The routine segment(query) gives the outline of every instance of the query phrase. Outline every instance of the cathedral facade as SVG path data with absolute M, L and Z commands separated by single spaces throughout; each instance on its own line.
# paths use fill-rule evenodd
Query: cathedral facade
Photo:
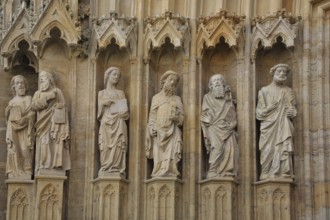
M 0 5 L 0 219 L 79 220 L 83 219 L 146 220 L 174 219 L 179 220 L 253 219 L 330 220 L 330 170 L 330 117 L 330 0 L 100 0 L 2 0 Z M 225 153 L 231 165 L 227 173 L 214 171 L 212 166 L 222 166 L 224 159 L 220 152 L 212 154 L 214 137 L 219 133 L 208 133 L 210 119 L 203 117 L 205 96 L 213 89 L 212 81 L 214 74 L 221 74 L 225 102 L 229 102 L 233 113 L 223 113 L 229 122 L 233 143 L 224 145 L 233 147 L 235 153 Z M 288 70 L 284 93 L 276 102 L 283 101 L 284 109 L 294 108 L 277 131 L 267 129 L 265 111 L 260 113 L 261 93 L 275 78 L 277 64 L 283 64 Z M 29 156 L 17 156 L 15 129 L 8 132 L 24 114 L 31 114 L 31 123 L 28 131 L 29 143 L 24 135 L 19 134 L 30 153 L 30 165 L 22 162 Z M 8 108 L 17 96 L 26 96 L 27 107 L 32 113 Z M 160 96 L 170 79 L 166 74 L 175 76 L 174 97 Z M 269 147 L 270 137 L 278 136 L 282 131 L 287 134 L 281 143 L 286 149 L 281 151 L 279 143 Z M 23 95 L 15 88 L 18 74 L 24 77 L 25 86 Z M 158 127 L 169 118 L 174 124 L 173 129 L 162 130 Z M 264 156 L 280 151 L 281 155 L 267 165 Z M 289 163 L 269 175 L 269 165 Z M 213 162 L 212 155 L 221 158 Z M 114 121 L 118 114 L 123 120 Z M 265 136 L 264 129 L 271 132 Z M 154 123 L 159 130 L 154 132 Z M 15 168 L 24 174 L 14 172 Z

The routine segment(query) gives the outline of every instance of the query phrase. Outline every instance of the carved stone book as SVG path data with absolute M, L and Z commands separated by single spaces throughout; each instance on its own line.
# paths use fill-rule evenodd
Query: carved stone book
M 116 100 L 115 102 L 110 105 L 110 112 L 113 113 L 125 112 L 128 111 L 127 99 L 119 99 L 121 100 Z
M 9 120 L 10 121 L 16 121 L 20 119 L 21 119 L 21 115 L 22 115 L 21 111 L 21 107 L 19 106 L 13 106 L 10 111 Z
M 58 109 L 54 109 L 54 113 L 53 117 L 54 123 L 59 124 L 64 124 L 66 121 L 65 112 L 65 108 L 62 108 Z

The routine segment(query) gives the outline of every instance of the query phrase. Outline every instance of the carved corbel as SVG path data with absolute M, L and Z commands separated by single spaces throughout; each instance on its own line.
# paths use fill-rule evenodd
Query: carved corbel
M 172 11 L 166 11 L 162 16 L 158 17 L 147 17 L 145 20 L 145 24 L 146 28 L 145 28 L 144 51 L 144 60 L 148 60 L 150 57 L 150 52 L 155 49 L 159 49 L 165 42 L 165 38 L 169 38 L 171 43 L 173 44 L 175 48 L 182 48 L 185 56 L 189 56 L 189 49 L 191 38 L 189 19 L 178 15 L 174 15 Z
M 231 47 L 237 47 L 239 43 L 239 38 L 243 37 L 243 23 L 245 19 L 245 15 L 239 16 L 235 14 L 230 14 L 225 10 L 220 10 L 220 12 L 213 16 L 204 17 L 200 17 L 198 20 L 199 28 L 198 26 L 197 43 L 197 56 L 202 58 L 202 54 L 205 49 L 215 47 L 219 42 L 221 37 L 223 37 L 226 43 Z
M 132 17 L 122 17 L 118 16 L 117 12 L 110 12 L 110 16 L 106 18 L 95 19 L 93 20 L 94 26 L 94 31 L 97 42 L 97 47 L 98 47 L 97 51 L 99 52 L 106 49 L 108 45 L 113 42 L 121 48 L 127 48 L 133 58 L 137 55 L 136 46 L 137 39 L 136 26 L 136 18 Z
M 255 17 L 252 21 L 253 32 L 252 35 L 252 43 L 251 56 L 252 60 L 255 60 L 256 54 L 257 49 L 259 48 L 260 44 L 266 49 L 270 49 L 277 41 L 280 36 L 283 42 L 288 48 L 293 47 L 295 43 L 295 39 L 297 36 L 299 25 L 299 21 L 301 20 L 301 16 L 293 16 L 289 14 L 284 10 L 279 10 L 274 14 L 262 17 Z

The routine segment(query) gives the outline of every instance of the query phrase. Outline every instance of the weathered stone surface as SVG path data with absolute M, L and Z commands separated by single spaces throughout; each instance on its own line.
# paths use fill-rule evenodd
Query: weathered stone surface
M 97 119 L 98 93 L 104 89 L 104 72 L 110 67 L 118 67 L 122 73 L 116 89 L 124 91 L 129 111 L 129 118 L 126 122 L 127 128 L 126 181 L 123 191 L 127 196 L 126 219 L 145 219 L 150 202 L 146 189 L 150 185 L 163 187 L 149 181 L 154 167 L 152 160 L 146 159 L 145 140 L 152 98 L 161 90 L 160 80 L 163 73 L 168 70 L 176 71 L 180 77 L 176 92 L 182 101 L 183 116 L 181 157 L 175 165 L 179 174 L 176 184 L 180 189 L 180 203 L 171 199 L 167 207 L 174 207 L 179 216 L 170 218 L 196 220 L 202 218 L 200 188 L 209 171 L 207 154 L 200 119 L 203 96 L 209 91 L 208 84 L 209 78 L 216 73 L 222 74 L 230 86 L 237 117 L 236 133 L 239 151 L 237 178 L 237 219 L 256 220 L 260 214 L 257 191 L 263 187 L 268 190 L 279 183 L 274 182 L 255 185 L 261 174 L 259 143 L 260 139 L 260 121 L 256 120 L 256 115 L 258 91 L 273 81 L 268 69 L 281 62 L 290 65 L 292 73 L 285 84 L 295 92 L 297 114 L 293 122 L 294 130 L 293 165 L 294 177 L 290 195 L 290 205 L 294 204 L 294 209 L 290 209 L 291 219 L 330 219 L 328 208 L 330 203 L 327 194 L 329 190 L 329 179 L 330 107 L 329 26 L 330 0 L 253 0 L 249 1 L 231 0 L 189 0 L 185 1 L 165 0 L 82 0 L 78 1 L 50 0 L 0 0 L 0 138 L 0 191 L 0 219 L 5 219 L 9 193 L 5 181 L 7 154 L 5 109 L 12 97 L 9 83 L 14 75 L 23 75 L 30 85 L 26 95 L 33 97 L 39 86 L 39 74 L 42 70 L 54 73 L 56 85 L 61 91 L 65 100 L 69 122 L 71 167 L 70 171 L 51 169 L 41 173 L 55 178 L 41 183 L 53 184 L 59 197 L 65 196 L 61 212 L 62 218 L 72 220 L 93 219 L 94 182 L 100 169 L 99 133 L 100 123 Z M 66 175 L 67 179 L 61 189 L 56 187 L 57 179 Z M 40 198 L 41 189 L 32 193 L 35 199 Z M 33 188 L 38 189 L 38 181 L 34 181 Z M 35 202 L 30 206 L 37 207 Z M 37 179 L 34 172 L 32 178 Z

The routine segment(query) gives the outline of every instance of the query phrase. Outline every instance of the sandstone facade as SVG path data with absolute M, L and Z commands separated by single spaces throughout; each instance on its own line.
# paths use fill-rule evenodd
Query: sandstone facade
M 181 219 L 201 220 L 206 219 L 306 219 L 323 220 L 330 219 L 329 172 L 330 137 L 330 0 L 179 0 L 2 0 L 0 7 L 0 136 L 0 219 L 128 219 L 132 220 Z M 5 175 L 7 154 L 5 109 L 12 97 L 10 85 L 13 76 L 22 75 L 27 79 L 29 87 L 26 95 L 33 96 L 38 89 L 38 78 L 41 71 L 54 73 L 56 85 L 64 95 L 70 127 L 70 146 L 71 170 L 60 173 L 33 173 L 31 180 L 8 179 Z M 293 157 L 294 180 L 275 179 L 260 181 L 261 168 L 259 147 L 260 123 L 256 119 L 257 92 L 273 80 L 268 70 L 277 63 L 286 63 L 293 69 L 287 84 L 295 92 L 297 115 L 293 121 L 295 129 Z M 230 88 L 236 106 L 239 155 L 237 177 L 233 178 L 226 177 L 206 179 L 208 168 L 208 155 L 204 146 L 200 117 L 203 96 L 208 92 L 208 79 L 215 74 L 222 74 Z M 177 85 L 177 96 L 181 97 L 183 105 L 182 147 L 181 158 L 177 165 L 180 175 L 176 177 L 151 177 L 154 162 L 146 157 L 145 140 L 152 97 L 161 90 L 160 78 L 168 69 L 179 73 L 180 79 Z M 128 139 L 125 176 L 99 176 L 100 162 L 98 135 L 100 124 L 97 118 L 98 92 L 104 89 L 104 73 L 111 65 L 120 68 L 121 78 L 116 88 L 123 91 L 128 102 L 129 116 L 127 121 Z

